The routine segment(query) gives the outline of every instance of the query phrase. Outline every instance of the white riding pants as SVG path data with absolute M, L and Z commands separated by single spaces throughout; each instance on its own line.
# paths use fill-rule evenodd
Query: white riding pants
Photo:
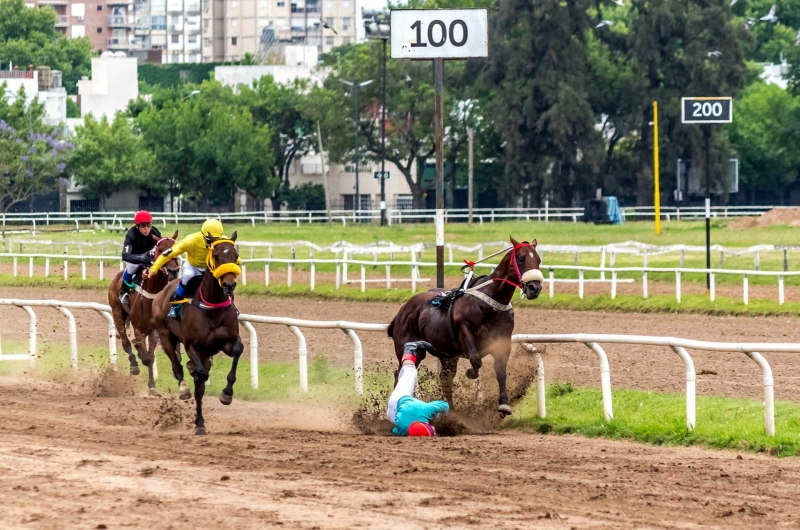
M 135 275 L 140 269 L 141 271 L 142 265 L 140 264 L 136 264 L 127 262 L 123 262 L 125 265 L 125 270 L 128 274 L 133 275 Z
M 181 274 L 181 284 L 185 286 L 191 278 L 200 275 L 204 274 L 206 269 L 192 266 L 188 260 L 184 260 L 182 265 Z
M 400 398 L 404 396 L 413 396 L 418 374 L 417 368 L 412 365 L 405 365 L 400 370 L 397 383 L 389 399 L 388 405 L 387 418 L 394 425 L 397 409 L 397 405 Z

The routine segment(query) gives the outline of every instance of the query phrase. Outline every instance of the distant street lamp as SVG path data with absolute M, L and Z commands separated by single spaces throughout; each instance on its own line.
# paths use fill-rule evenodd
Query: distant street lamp
M 358 97 L 359 89 L 372 83 L 374 80 L 369 80 L 359 83 L 354 83 L 340 78 L 339 81 L 346 85 L 351 87 L 354 97 L 355 132 L 355 152 L 354 156 L 356 181 L 355 188 L 355 201 L 354 210 L 357 214 L 359 210 L 360 195 L 359 197 L 359 137 L 358 133 L 359 123 L 359 114 Z
M 364 20 L 365 34 L 367 38 L 382 40 L 382 85 L 381 108 L 381 167 L 380 190 L 380 208 L 381 212 L 380 225 L 384 227 L 387 223 L 386 214 L 385 179 L 385 133 L 386 111 L 386 65 L 387 61 L 386 52 L 386 46 L 391 34 L 390 22 L 390 14 L 388 10 L 370 10 L 362 8 L 362 19 Z M 410 80 L 407 75 L 407 80 Z

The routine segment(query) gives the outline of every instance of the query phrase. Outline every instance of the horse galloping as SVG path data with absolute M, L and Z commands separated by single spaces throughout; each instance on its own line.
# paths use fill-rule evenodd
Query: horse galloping
M 453 405 L 453 383 L 459 358 L 467 358 L 472 366 L 465 373 L 469 379 L 478 379 L 483 357 L 489 354 L 493 355 L 495 371 L 499 387 L 499 412 L 504 415 L 511 414 L 506 387 L 506 369 L 511 350 L 511 338 L 514 327 L 514 313 L 510 302 L 517 288 L 529 299 L 536 299 L 541 292 L 543 279 L 540 269 L 541 261 L 536 249 L 537 241 L 519 243 L 513 238 L 509 238 L 513 248 L 508 251 L 491 275 L 475 278 L 458 290 L 446 292 L 442 289 L 434 289 L 415 295 L 402 306 L 388 327 L 388 336 L 393 339 L 397 357 L 401 364 L 405 343 L 425 341 L 433 346 L 427 352 L 441 360 L 440 385 L 446 401 Z M 417 365 L 425 358 L 425 351 L 417 356 Z
M 158 341 L 152 321 L 152 306 L 154 297 L 166 287 L 169 282 L 177 277 L 180 269 L 176 259 L 171 259 L 159 274 L 143 279 L 132 294 L 128 305 L 123 305 L 118 296 L 122 280 L 123 272 L 117 273 L 110 283 L 108 290 L 108 300 L 112 311 L 115 327 L 123 347 L 129 358 L 131 375 L 138 375 L 140 370 L 127 333 L 127 324 L 131 324 L 134 334 L 134 342 L 139 358 L 149 371 L 148 387 L 150 395 L 156 395 L 153 368 L 155 357 L 155 347 Z M 171 238 L 164 237 L 157 242 L 153 250 L 153 260 L 173 246 L 178 236 L 177 230 Z
M 168 317 L 171 308 L 170 297 L 177 287 L 177 281 L 172 282 L 156 296 L 154 303 L 153 318 L 163 348 L 171 362 L 174 376 L 180 385 L 180 399 L 188 400 L 191 395 L 184 379 L 184 373 L 178 349 L 179 342 L 183 344 L 189 359 L 187 367 L 195 385 L 194 395 L 196 403 L 196 435 L 207 435 L 202 414 L 202 401 L 212 362 L 212 357 L 221 351 L 233 358 L 231 369 L 227 377 L 227 384 L 220 395 L 220 402 L 225 405 L 231 405 L 238 361 L 244 348 L 239 335 L 238 313 L 233 302 L 233 295 L 236 285 L 236 278 L 240 272 L 235 242 L 237 235 L 235 231 L 230 239 L 219 239 L 210 244 L 205 271 L 192 301 L 183 304 L 180 320 Z

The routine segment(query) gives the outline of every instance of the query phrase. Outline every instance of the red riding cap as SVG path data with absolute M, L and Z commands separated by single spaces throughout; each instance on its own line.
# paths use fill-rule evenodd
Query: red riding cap
M 144 223 L 152 223 L 153 219 L 152 215 L 148 211 L 142 210 L 136 213 L 134 219 L 134 224 L 137 225 Z

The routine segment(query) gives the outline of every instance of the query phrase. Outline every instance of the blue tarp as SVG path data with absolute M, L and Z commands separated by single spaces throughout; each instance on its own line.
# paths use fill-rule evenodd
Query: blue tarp
M 606 202 L 607 208 L 607 216 L 610 221 L 614 224 L 623 224 L 623 219 L 622 215 L 617 198 L 613 196 L 609 196 L 604 198 Z

